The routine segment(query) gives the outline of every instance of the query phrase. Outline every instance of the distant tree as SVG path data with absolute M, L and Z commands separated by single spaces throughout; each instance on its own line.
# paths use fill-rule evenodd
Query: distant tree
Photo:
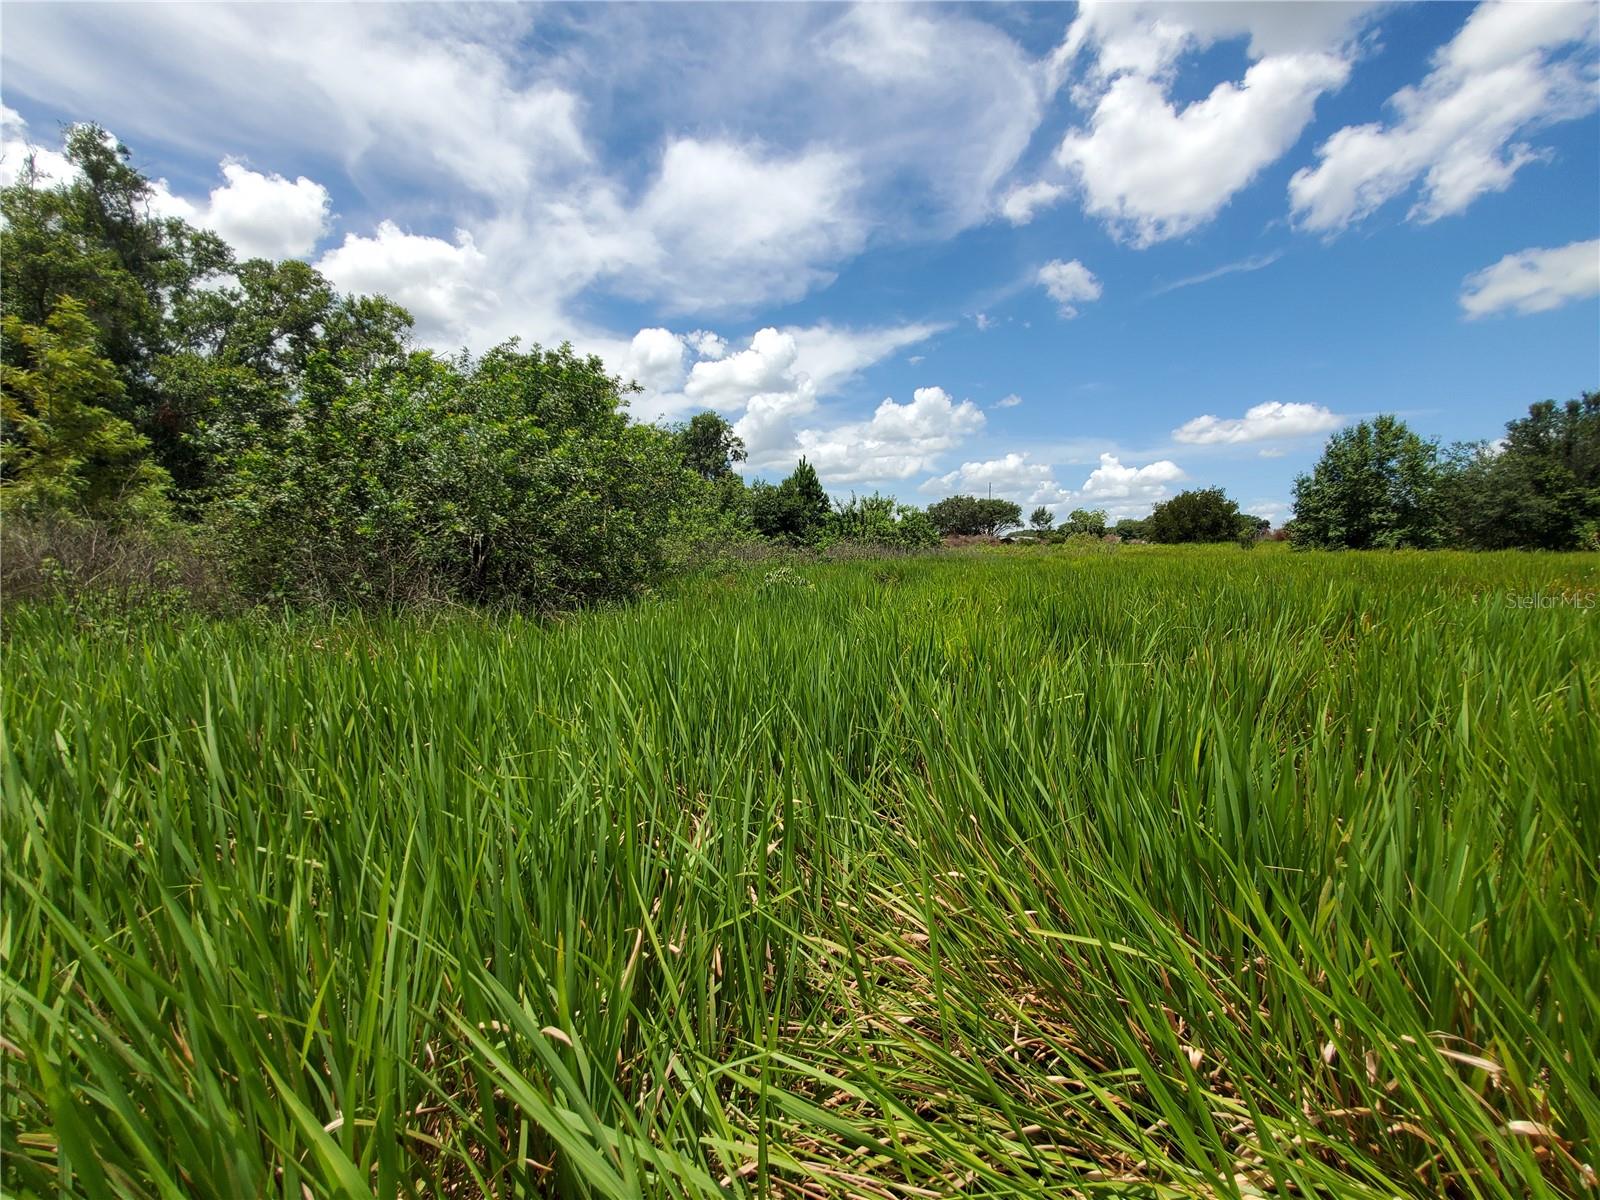
M 821 536 L 830 510 L 830 503 L 814 468 L 806 459 L 801 458 L 792 474 L 776 486 L 760 482 L 750 488 L 750 511 L 753 525 L 763 536 L 797 545 L 810 545 Z
M 943 536 L 992 536 L 1022 523 L 1022 513 L 1020 505 L 1007 500 L 959 495 L 949 497 L 930 506 L 926 514 Z
M 695 414 L 688 422 L 675 427 L 674 435 L 687 467 L 705 480 L 714 480 L 733 474 L 735 463 L 747 461 L 744 442 L 734 433 L 732 425 L 718 413 L 707 410 Z
M 1556 550 L 1595 547 L 1600 535 L 1600 392 L 1590 392 L 1561 406 L 1549 401 L 1532 404 L 1527 417 L 1508 421 L 1505 438 L 1496 446 L 1478 444 L 1455 448 L 1447 508 L 1461 544 L 1480 549 L 1521 547 Z
M 1203 543 L 1233 541 L 1239 536 L 1241 515 L 1236 503 L 1227 497 L 1221 488 L 1187 490 L 1155 506 L 1151 514 L 1144 522 L 1144 537 L 1151 541 L 1163 543 Z
M 1087 510 L 1079 508 L 1070 512 L 1066 528 L 1072 534 L 1084 534 L 1098 538 L 1105 535 L 1107 524 L 1107 514 L 1101 510 Z
M 1299 476 L 1294 487 L 1294 517 L 1289 527 L 1292 542 L 1299 547 L 1368 549 L 1377 548 L 1426 548 L 1440 545 L 1447 535 L 1445 473 L 1436 444 L 1420 437 L 1394 416 L 1382 415 L 1333 434 L 1312 474 Z
M 1146 536 L 1145 521 L 1131 518 L 1122 518 L 1117 523 L 1114 529 L 1115 535 L 1124 540 L 1144 540 Z
M 1050 531 L 1054 523 L 1053 515 L 1048 507 L 1042 505 L 1035 508 L 1030 515 L 1029 524 L 1037 533 L 1044 534 Z
M 0 412 L 3 416 L 4 440 L 0 444 L 0 497 L 9 511 L 61 511 L 98 520 L 117 521 L 137 516 L 156 516 L 164 509 L 167 475 L 151 461 L 148 441 L 116 412 L 124 389 L 114 365 L 98 353 L 96 328 L 80 303 L 62 297 L 41 326 L 29 324 L 9 312 L 2 318 L 6 357 L 0 364 Z

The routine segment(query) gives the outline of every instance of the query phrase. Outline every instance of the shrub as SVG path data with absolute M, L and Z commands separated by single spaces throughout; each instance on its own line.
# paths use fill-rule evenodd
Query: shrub
M 8 607 L 19 603 L 65 601 L 74 606 L 107 607 L 118 611 L 187 608 L 216 613 L 237 603 L 218 556 L 198 531 L 171 521 L 134 524 L 95 521 L 62 513 L 45 513 L 33 516 L 11 515 L 0 526 L 0 597 Z
M 386 605 L 433 597 L 550 609 L 625 597 L 653 580 L 665 566 L 670 517 L 685 477 L 668 432 L 626 420 L 620 387 L 596 358 L 581 359 L 569 349 L 520 351 L 508 343 L 476 361 L 417 354 L 399 368 L 352 381 L 332 369 L 308 371 L 310 385 L 297 420 L 281 441 L 264 443 L 244 455 L 215 514 L 241 585 L 249 594 L 293 601 Z

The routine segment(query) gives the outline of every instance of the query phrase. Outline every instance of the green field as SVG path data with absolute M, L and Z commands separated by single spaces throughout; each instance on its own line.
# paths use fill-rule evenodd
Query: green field
M 476 615 L 123 624 L 34 609 L 7 614 L 3 734 L 4 1191 L 106 1196 L 1489 1196 L 1594 1195 L 1600 1110 L 1600 566 L 1594 555 L 1308 554 L 1227 548 L 992 552 L 708 572 L 642 604 L 550 622 Z

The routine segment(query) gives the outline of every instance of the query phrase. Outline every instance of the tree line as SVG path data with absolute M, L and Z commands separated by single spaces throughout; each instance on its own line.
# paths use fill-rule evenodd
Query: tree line
M 157 538 L 166 550 L 182 546 L 215 560 L 242 597 L 290 602 L 386 603 L 421 596 L 548 608 L 631 595 L 701 547 L 748 539 L 819 548 L 851 541 L 915 549 L 958 535 L 991 537 L 1023 526 L 1020 506 L 1008 500 L 954 495 L 923 509 L 877 494 L 834 503 L 805 459 L 780 483 L 744 482 L 735 468 L 746 452 L 728 421 L 711 411 L 669 428 L 631 420 L 626 405 L 636 386 L 609 374 L 597 357 L 510 341 L 481 355 L 442 355 L 411 346 L 411 315 L 385 297 L 342 294 L 306 262 L 239 258 L 218 235 L 152 211 L 153 187 L 122 146 L 93 124 L 75 126 L 64 139 L 69 175 L 47 180 L 29 163 L 1 194 L 0 495 L 8 536 L 44 521 L 75 522 Z M 1538 404 L 1496 444 L 1438 449 L 1389 416 L 1335 434 L 1315 471 L 1298 482 L 1290 537 L 1302 546 L 1526 546 L 1557 549 L 1594 544 L 1600 516 L 1600 400 L 1592 393 L 1566 405 Z M 1158 542 L 1252 540 L 1266 528 L 1216 489 L 1195 489 L 1164 502 L 1144 521 L 1118 523 L 1116 533 Z M 1030 515 L 1034 536 L 1104 536 L 1105 513 L 1076 509 L 1058 529 L 1046 507 Z

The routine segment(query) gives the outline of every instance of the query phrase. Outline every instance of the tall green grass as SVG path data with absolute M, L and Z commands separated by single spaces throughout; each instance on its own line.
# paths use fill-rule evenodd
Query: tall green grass
M 667 598 L 550 624 L 469 616 L 203 623 L 128 632 L 37 609 L 7 616 L 3 714 L 3 1181 L 7 1193 L 112 1196 L 1547 1196 L 1592 1190 L 1600 1132 L 1600 718 L 1600 614 L 1580 602 L 1600 584 L 1593 556 L 1286 555 L 1221 551 L 1044 552 L 821 565 L 702 576 Z M 1521 609 L 1513 597 L 1567 591 L 1581 603 Z

